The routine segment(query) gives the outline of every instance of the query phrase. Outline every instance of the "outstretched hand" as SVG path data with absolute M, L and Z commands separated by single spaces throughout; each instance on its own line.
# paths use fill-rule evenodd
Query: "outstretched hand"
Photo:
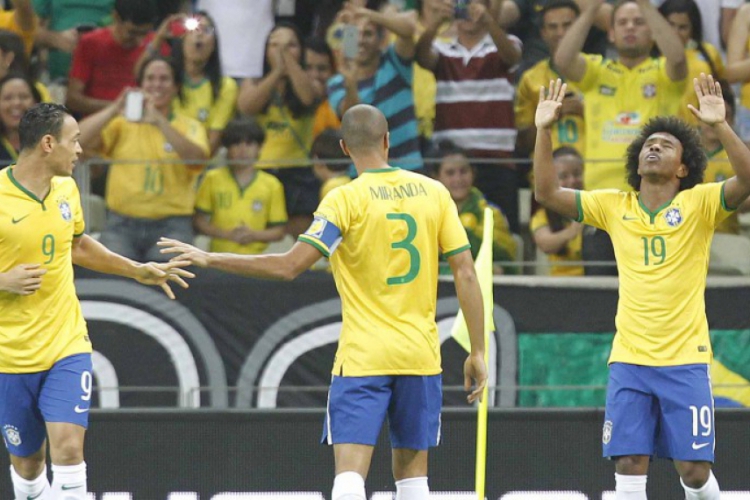
M 483 355 L 469 355 L 464 364 L 464 389 L 468 392 L 467 401 L 471 403 L 482 400 L 482 396 L 487 382 L 487 370 Z
M 545 129 L 550 127 L 559 117 L 563 101 L 565 97 L 567 86 L 559 78 L 555 81 L 550 81 L 549 91 L 545 94 L 545 88 L 541 86 L 539 96 L 539 103 L 537 107 L 535 118 L 535 124 L 538 129 Z
M 700 120 L 707 125 L 713 125 L 724 122 L 726 118 L 726 108 L 720 83 L 714 80 L 713 76 L 701 73 L 699 78 L 694 78 L 693 82 L 695 91 L 699 102 L 699 110 L 692 105 L 688 105 L 689 110 Z
M 182 265 L 193 265 L 204 268 L 208 266 L 208 253 L 194 246 L 182 242 L 178 240 L 162 237 L 156 246 L 162 247 L 159 253 L 166 254 L 178 254 L 173 256 L 170 262 L 185 263 Z
M 195 278 L 194 274 L 182 268 L 187 266 L 190 263 L 179 261 L 173 261 L 165 263 L 159 263 L 151 262 L 140 264 L 137 269 L 134 279 L 142 284 L 149 285 L 159 285 L 170 299 L 175 299 L 175 296 L 168 282 L 173 282 L 184 288 L 190 287 L 183 278 Z

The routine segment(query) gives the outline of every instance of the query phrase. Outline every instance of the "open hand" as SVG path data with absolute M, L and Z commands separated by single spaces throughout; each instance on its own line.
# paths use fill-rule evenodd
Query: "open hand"
M 4 274 L 0 280 L 0 290 L 23 296 L 31 295 L 41 288 L 42 280 L 42 276 L 47 273 L 47 268 L 42 268 L 40 264 L 20 264 Z
M 700 120 L 708 125 L 713 125 L 724 122 L 726 118 L 726 108 L 720 84 L 713 79 L 712 75 L 707 75 L 702 72 L 698 78 L 694 78 L 693 82 L 695 91 L 699 102 L 699 110 L 691 105 L 687 105 L 691 112 Z
M 483 355 L 469 355 L 464 364 L 464 389 L 468 392 L 467 401 L 471 403 L 482 400 L 482 395 L 487 382 L 487 370 Z
M 536 112 L 535 119 L 535 124 L 538 129 L 545 129 L 550 127 L 559 118 L 560 112 L 567 88 L 566 84 L 562 83 L 562 80 L 558 78 L 556 81 L 550 81 L 549 91 L 545 94 L 545 87 L 540 87 L 539 102 Z
M 178 254 L 171 258 L 171 262 L 186 262 L 186 265 L 193 265 L 204 268 L 208 266 L 208 259 L 209 253 L 189 244 L 174 239 L 161 237 L 159 242 L 157 242 L 157 246 L 162 247 L 159 253 L 166 254 Z
M 176 283 L 183 288 L 188 288 L 189 286 L 183 278 L 195 278 L 194 274 L 182 268 L 187 266 L 190 263 L 179 261 L 171 261 L 166 263 L 158 263 L 152 262 L 140 264 L 137 269 L 134 279 L 142 284 L 149 285 L 157 285 L 161 287 L 167 296 L 171 299 L 175 299 L 175 296 L 169 284 L 170 281 Z

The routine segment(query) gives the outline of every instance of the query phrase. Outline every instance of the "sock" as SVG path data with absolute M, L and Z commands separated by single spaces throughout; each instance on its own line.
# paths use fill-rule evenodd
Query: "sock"
M 680 481 L 685 491 L 686 500 L 720 500 L 720 489 L 717 481 L 711 470 L 708 480 L 701 488 L 695 489 L 689 487 L 685 485 L 681 478 Z
M 51 500 L 87 500 L 87 488 L 86 463 L 83 462 L 77 465 L 68 466 L 52 465 L 53 479 Z
M 50 486 L 47 476 L 46 466 L 40 475 L 35 479 L 31 480 L 27 480 L 18 475 L 13 466 L 10 467 L 11 476 L 15 498 L 21 500 L 26 500 L 30 498 L 37 500 L 49 500 Z
M 346 471 L 335 476 L 332 492 L 332 500 L 366 500 L 364 481 L 363 477 L 357 473 L 352 471 Z
M 396 500 L 428 500 L 430 495 L 427 477 L 414 477 L 396 481 Z
M 624 475 L 615 473 L 616 489 L 615 500 L 646 500 L 647 498 L 646 491 L 647 475 Z

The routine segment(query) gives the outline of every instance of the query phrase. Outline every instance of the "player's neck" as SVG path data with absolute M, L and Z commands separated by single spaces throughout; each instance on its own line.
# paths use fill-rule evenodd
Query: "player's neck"
M 673 181 L 660 183 L 650 181 L 644 178 L 641 182 L 639 195 L 639 199 L 643 205 L 650 210 L 654 211 L 661 207 L 673 199 L 679 191 L 679 181 L 675 182 Z
M 16 164 L 13 168 L 13 176 L 16 181 L 27 190 L 41 200 L 45 198 L 50 191 L 51 181 L 54 175 L 50 169 L 46 168 L 43 160 L 32 154 L 21 154 Z
M 369 170 L 376 170 L 390 168 L 385 158 L 378 154 L 373 154 L 369 155 L 367 154 L 353 158 L 357 172 L 360 174 Z

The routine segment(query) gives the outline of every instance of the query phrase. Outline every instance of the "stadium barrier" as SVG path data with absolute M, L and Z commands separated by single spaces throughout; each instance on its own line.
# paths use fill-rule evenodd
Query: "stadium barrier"
M 323 410 L 289 411 L 123 411 L 93 411 L 85 449 L 92 500 L 321 500 L 329 497 L 333 476 L 332 450 L 319 443 L 323 419 Z M 489 417 L 487 496 L 488 500 L 610 500 L 614 483 L 614 464 L 600 457 L 603 413 L 597 410 L 492 410 Z M 444 411 L 441 446 L 432 451 L 430 463 L 430 483 L 436 500 L 473 500 L 476 417 L 472 410 Z M 750 448 L 750 412 L 727 410 L 717 412 L 716 475 L 725 493 L 724 499 L 750 500 L 747 453 Z M 387 432 L 382 433 L 367 483 L 368 499 L 392 500 L 394 488 L 390 472 Z M 667 460 L 652 461 L 648 484 L 649 497 L 662 500 L 684 498 L 676 472 Z M 7 456 L 0 457 L 0 498 L 12 498 L 7 471 Z

